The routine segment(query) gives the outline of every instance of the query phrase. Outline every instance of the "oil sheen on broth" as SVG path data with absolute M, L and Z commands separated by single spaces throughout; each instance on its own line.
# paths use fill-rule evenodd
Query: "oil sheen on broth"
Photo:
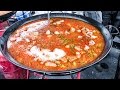
M 9 52 L 12 57 L 20 63 L 37 70 L 52 71 L 57 71 L 68 70 L 82 67 L 89 64 L 90 63 L 94 62 L 98 56 L 102 53 L 105 44 L 104 39 L 102 35 L 97 28 L 85 22 L 79 20 L 66 18 L 51 18 L 48 26 L 48 20 L 46 19 L 42 19 L 34 21 L 27 23 L 20 27 L 14 32 L 12 34 L 9 38 L 7 43 L 7 47 Z

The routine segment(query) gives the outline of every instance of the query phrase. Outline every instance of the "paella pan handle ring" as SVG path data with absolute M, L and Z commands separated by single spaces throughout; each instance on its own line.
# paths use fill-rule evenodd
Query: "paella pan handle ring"
M 115 35 L 120 33 L 117 27 L 116 27 L 112 25 L 106 25 L 105 27 L 110 31 L 112 35 Z M 112 33 L 113 28 L 112 30 L 113 27 L 117 32 L 116 33 Z
M 60 12 L 64 13 L 61 11 L 48 11 L 48 22 L 50 18 L 50 14 L 53 12 Z
M 72 11 L 72 14 L 75 14 L 77 12 Z
M 0 51 L 3 52 L 1 51 L 5 52 L 5 46 L 6 48 L 5 43 L 5 39 L 2 37 L 0 37 Z
M 42 79 L 45 79 L 46 73 L 43 73 Z
M 70 75 L 72 79 L 75 79 L 73 75 L 73 72 L 70 71 Z

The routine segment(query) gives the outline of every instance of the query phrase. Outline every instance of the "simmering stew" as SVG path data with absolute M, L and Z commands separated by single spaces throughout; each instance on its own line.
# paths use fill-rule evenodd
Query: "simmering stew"
M 90 24 L 87 23 L 76 19 L 66 18 L 51 18 L 49 23 L 47 19 L 42 19 L 29 22 L 19 27 L 16 31 L 11 34 L 8 40 L 7 45 L 8 51 L 12 57 L 20 63 L 24 65 L 32 68 L 37 70 L 52 71 L 57 71 L 68 70 L 82 67 L 91 63 L 95 61 L 99 56 L 102 52 L 104 48 L 105 44 L 104 39 L 102 35 L 98 29 Z

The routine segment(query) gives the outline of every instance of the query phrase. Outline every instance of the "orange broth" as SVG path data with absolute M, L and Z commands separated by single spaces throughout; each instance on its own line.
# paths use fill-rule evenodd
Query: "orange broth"
M 105 45 L 104 38 L 100 32 L 97 28 L 85 22 L 79 20 L 67 18 L 51 18 L 50 21 L 50 25 L 46 25 L 45 27 L 39 29 L 38 27 L 36 30 L 35 32 L 34 30 L 35 29 L 33 24 L 33 27 L 28 27 L 29 25 L 46 20 L 47 19 L 42 19 L 30 22 L 25 24 L 20 27 L 14 32 L 12 34 L 9 38 L 8 40 L 8 44 L 11 43 L 12 43 L 10 47 L 8 47 L 8 50 L 11 56 L 20 63 L 25 65 L 31 68 L 38 70 L 53 71 L 57 71 L 68 70 L 82 67 L 89 64 L 93 62 L 99 57 L 103 50 Z M 38 57 L 32 54 L 32 55 L 28 53 L 33 46 L 34 46 L 40 49 L 38 50 L 48 49 L 52 52 L 55 48 L 57 48 L 64 51 L 65 53 L 65 55 L 63 57 L 61 53 L 58 53 L 56 54 L 59 55 L 61 54 L 61 58 L 54 60 L 56 59 L 50 60 L 42 60 L 41 57 Z M 23 35 L 20 33 L 26 32 L 29 28 L 33 30 L 34 31 L 31 32 L 27 32 L 24 36 L 20 36 Z M 52 57 L 48 55 L 45 57 L 50 58 L 48 57 L 52 58 Z M 40 25 L 39 23 L 38 26 Z

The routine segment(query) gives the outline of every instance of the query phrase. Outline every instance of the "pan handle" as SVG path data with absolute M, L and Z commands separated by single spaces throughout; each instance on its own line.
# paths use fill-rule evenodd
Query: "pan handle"
M 70 71 L 70 73 L 71 79 L 75 79 L 73 74 L 74 73 Z
M 1 47 L 4 46 L 4 40 L 1 36 L 0 38 L 0 51 L 3 51 L 5 49 Z
M 117 27 L 116 27 L 112 25 L 106 25 L 105 27 L 110 31 L 112 35 L 116 35 L 120 33 Z M 116 29 L 117 32 L 116 33 L 112 33 L 113 27 L 115 31 Z

